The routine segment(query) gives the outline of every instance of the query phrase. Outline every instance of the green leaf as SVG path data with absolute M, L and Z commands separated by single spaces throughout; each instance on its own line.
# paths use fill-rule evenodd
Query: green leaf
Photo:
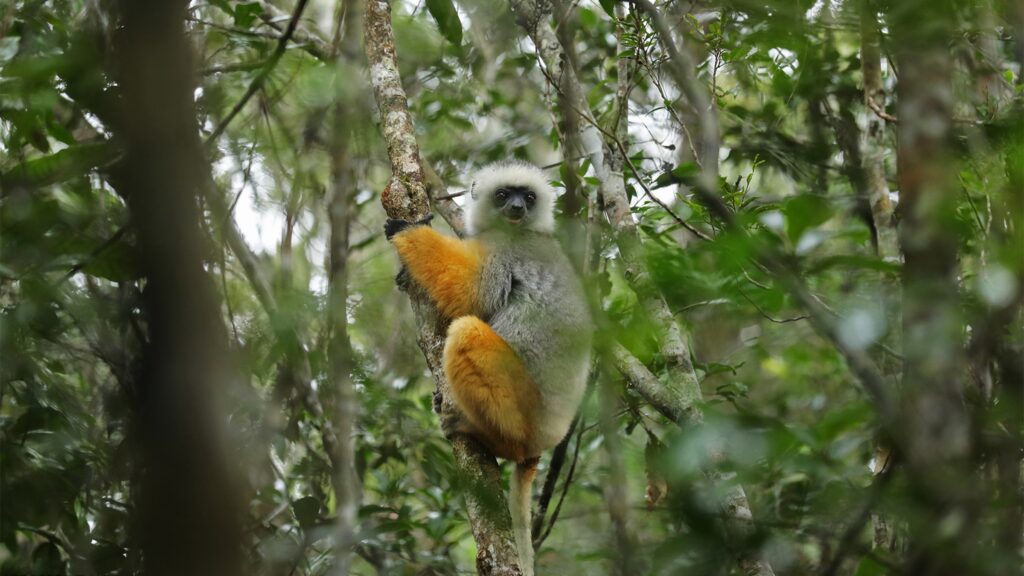
M 59 548 L 51 542 L 44 542 L 36 547 L 32 554 L 32 562 L 35 574 L 58 574 L 64 572 L 63 562 Z
M 610 17 L 615 18 L 615 5 L 617 4 L 617 0 L 599 0 L 602 8 Z
M 853 576 L 881 576 L 887 573 L 884 566 L 869 557 L 863 557 L 859 563 Z
M 588 28 L 593 29 L 598 27 L 600 23 L 600 20 L 597 15 L 593 11 L 583 7 L 579 7 L 577 13 L 580 24 L 583 28 Z
M 455 46 L 461 46 L 463 31 L 461 22 L 458 16 L 456 8 L 451 0 L 426 0 L 426 6 L 431 15 L 437 23 L 440 31 L 445 38 Z
M 680 181 L 685 181 L 695 177 L 700 173 L 700 168 L 694 163 L 688 162 L 675 167 L 672 171 L 673 177 Z
M 234 21 L 237 27 L 246 28 L 251 26 L 262 13 L 263 9 L 260 3 L 256 2 L 242 3 L 236 5 L 234 12 Z
M 114 145 L 106 141 L 99 143 L 81 144 L 44 156 L 32 159 L 17 165 L 0 175 L 0 185 L 5 188 L 19 185 L 26 186 L 43 186 L 57 183 L 81 175 L 85 172 L 113 161 L 119 153 Z
M 656 187 L 664 187 L 673 184 L 681 183 L 691 185 L 700 172 L 700 168 L 692 162 L 688 162 L 677 166 L 670 171 L 659 174 L 655 181 Z M 639 162 L 635 159 L 634 162 Z
M 824 223 L 831 218 L 832 213 L 827 201 L 820 196 L 808 195 L 799 195 L 787 201 L 784 209 L 787 219 L 787 231 L 791 241 L 797 241 L 805 231 Z
M 138 279 L 142 277 L 143 273 L 140 256 L 137 250 L 122 240 L 105 249 L 83 267 L 83 273 L 117 282 L 124 282 Z
M 219 8 L 227 14 L 233 14 L 233 11 L 228 0 L 210 0 L 210 5 Z

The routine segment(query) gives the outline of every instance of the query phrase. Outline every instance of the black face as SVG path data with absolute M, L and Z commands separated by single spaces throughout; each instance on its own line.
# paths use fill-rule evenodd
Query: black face
M 492 199 L 494 207 L 508 223 L 517 225 L 521 223 L 533 208 L 536 202 L 536 193 L 527 187 L 517 186 L 503 186 L 496 190 Z

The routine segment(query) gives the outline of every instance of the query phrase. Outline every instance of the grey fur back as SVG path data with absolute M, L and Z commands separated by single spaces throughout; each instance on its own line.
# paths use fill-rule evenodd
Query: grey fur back
M 527 230 L 492 229 L 475 236 L 489 250 L 481 277 L 480 294 L 484 295 L 481 316 L 515 351 L 528 369 L 541 391 L 543 399 L 542 414 L 538 421 L 545 424 L 538 432 L 538 449 L 542 450 L 557 444 L 565 434 L 584 392 L 589 368 L 593 325 L 581 282 L 556 238 L 550 235 Z

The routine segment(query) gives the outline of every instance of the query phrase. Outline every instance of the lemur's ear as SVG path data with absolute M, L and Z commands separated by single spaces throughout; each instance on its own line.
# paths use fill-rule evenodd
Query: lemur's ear
M 473 180 L 470 185 L 470 187 L 468 191 L 471 199 L 476 200 L 478 199 L 477 188 L 477 181 Z

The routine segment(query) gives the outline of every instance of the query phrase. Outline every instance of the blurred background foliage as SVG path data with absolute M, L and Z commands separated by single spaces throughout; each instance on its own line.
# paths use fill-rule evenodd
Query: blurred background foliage
M 652 281 L 686 331 L 703 396 L 704 427 L 674 426 L 614 372 L 614 423 L 635 560 L 631 574 L 737 574 L 736 549 L 752 550 L 781 574 L 912 574 L 916 555 L 936 542 L 967 549 L 974 575 L 1021 573 L 1021 442 L 1019 361 L 1024 344 L 1020 308 L 1024 245 L 1021 240 L 1024 153 L 1019 3 L 977 0 L 920 10 L 920 27 L 955 15 L 946 46 L 952 74 L 955 211 L 942 233 L 956 241 L 956 308 L 963 354 L 992 339 L 988 356 L 964 369 L 962 399 L 971 416 L 971 450 L 960 480 L 971 483 L 970 513 L 934 524 L 928 547 L 906 536 L 936 510 L 910 472 L 880 470 L 887 453 L 875 406 L 836 345 L 816 332 L 786 284 L 755 261 L 759 244 L 776 249 L 833 317 L 840 345 L 870 354 L 896 390 L 902 361 L 899 254 L 885 256 L 852 153 L 867 146 L 869 124 L 881 122 L 882 171 L 900 221 L 897 151 L 897 108 L 899 2 L 838 0 L 671 2 L 659 7 L 697 58 L 697 73 L 718 107 L 722 139 L 720 193 L 748 235 L 730 232 L 687 190 L 697 168 L 692 138 L 696 116 L 668 73 L 669 59 L 642 10 L 605 0 L 571 3 L 557 25 L 573 41 L 581 85 L 598 122 L 613 130 L 619 83 L 629 84 L 626 183 Z M 231 209 L 225 219 L 201 199 L 204 267 L 217 291 L 236 377 L 220 383 L 210 397 L 226 414 L 228 461 L 244 488 L 243 551 L 251 574 L 326 574 L 332 566 L 335 472 L 321 434 L 331 419 L 304 400 L 312 389 L 333 406 L 327 379 L 327 203 L 332 180 L 332 141 L 347 139 L 352 188 L 348 193 L 347 318 L 358 407 L 355 464 L 362 491 L 353 574 L 451 574 L 472 571 L 475 550 L 452 457 L 432 410 L 433 384 L 418 348 L 407 298 L 393 287 L 398 263 L 383 236 L 379 194 L 391 176 L 362 54 L 344 54 L 343 3 L 312 0 L 280 56 L 274 54 L 294 7 L 290 2 L 191 2 L 185 27 L 194 52 L 195 104 L 215 187 Z M 6 0 L 0 14 L 0 574 L 135 574 L 144 566 L 133 530 L 137 468 L 132 453 L 134 374 L 148 331 L 140 301 L 146 285 L 134 228 L 118 179 L 120 110 L 114 73 L 119 12 L 109 0 Z M 543 165 L 558 189 L 579 180 L 585 193 L 598 185 L 588 158 L 563 157 L 566 110 L 508 5 L 496 0 L 393 2 L 397 52 L 423 159 L 454 193 L 465 189 L 473 167 L 514 156 Z M 549 509 L 559 512 L 538 553 L 539 573 L 604 573 L 617 566 L 606 499 L 611 472 L 597 394 L 587 396 Z M 611 231 L 599 226 L 594 248 L 600 262 L 590 277 L 610 335 L 663 380 L 672 377 Z M 746 489 L 754 516 L 751 536 L 738 542 L 721 530 L 708 465 Z M 862 53 L 865 16 L 880 33 L 881 101 L 865 101 Z M 245 263 L 224 238 L 224 221 L 233 220 L 255 259 Z M 246 265 L 266 276 L 277 310 L 268 314 Z M 224 129 L 223 121 L 261 75 L 256 91 Z M 342 129 L 331 122 L 338 101 L 349 109 Z M 713 240 L 704 241 L 680 225 L 679 219 Z M 647 187 L 675 216 L 646 196 Z M 709 446 L 722 456 L 708 463 Z

